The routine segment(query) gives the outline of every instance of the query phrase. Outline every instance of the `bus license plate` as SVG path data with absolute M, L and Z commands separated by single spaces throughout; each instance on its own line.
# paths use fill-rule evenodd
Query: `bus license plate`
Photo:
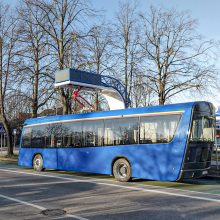
M 208 171 L 206 170 L 202 172 L 202 175 L 204 175 L 208 174 Z

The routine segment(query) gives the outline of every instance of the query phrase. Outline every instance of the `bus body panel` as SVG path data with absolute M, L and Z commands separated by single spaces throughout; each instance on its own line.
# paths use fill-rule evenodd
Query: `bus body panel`
M 89 119 L 96 119 L 100 118 L 113 117 L 131 115 L 133 116 L 143 114 L 157 114 L 178 111 L 184 112 L 187 111 L 191 111 L 193 106 L 196 102 L 189 102 L 191 103 L 169 104 L 171 105 L 157 106 L 152 106 L 137 108 L 132 108 L 117 110 L 95 112 L 93 112 L 78 114 L 60 115 L 52 116 L 48 116 L 36 118 L 27 119 L 24 124 L 25 126 L 34 125 L 45 123 L 50 123 L 55 122 L 72 120 Z
M 170 150 L 174 148 L 168 145 L 166 146 L 159 146 L 155 149 L 148 145 L 125 146 L 121 146 L 115 151 L 111 151 L 114 146 L 110 147 L 106 147 L 109 149 L 92 148 L 88 150 L 86 148 L 78 149 L 71 148 L 65 149 L 58 149 L 58 164 L 56 163 L 57 159 L 56 153 L 56 149 L 26 149 L 25 151 L 21 148 L 19 159 L 19 166 L 32 166 L 33 157 L 37 154 L 41 154 L 44 160 L 44 168 L 47 168 L 63 170 L 69 170 L 83 172 L 87 172 L 105 174 L 112 174 L 112 163 L 115 158 L 120 157 L 124 157 L 128 159 L 131 164 L 132 168 L 132 176 L 135 177 L 147 179 L 164 180 L 175 181 L 178 177 L 181 166 L 182 158 L 181 151 L 185 148 L 180 145 L 179 151 L 174 151 L 171 155 Z M 145 157 L 140 157 L 140 155 L 145 155 Z M 176 159 L 170 159 L 173 158 L 174 155 Z M 164 156 L 161 159 L 161 154 Z M 128 147 L 130 149 L 125 149 Z
M 84 148 L 79 151 L 75 149 L 58 149 L 58 169 L 63 170 L 70 170 L 82 172 L 87 172 L 105 174 L 112 174 L 112 163 L 115 158 L 122 157 L 127 158 L 131 165 L 132 169 L 132 176 L 139 178 L 161 180 L 168 180 L 173 181 L 177 179 L 180 171 L 182 159 L 182 154 L 177 155 L 177 152 L 175 152 L 175 160 L 171 160 L 170 147 L 172 146 L 159 146 L 156 150 L 149 145 L 138 145 L 134 146 L 123 146 L 117 147 L 117 150 L 113 151 L 114 146 L 110 147 L 104 147 L 108 149 L 92 148 L 89 151 Z M 161 154 L 165 155 L 161 160 Z M 183 152 L 184 146 L 180 148 Z
M 71 120 L 107 118 L 110 117 L 117 117 L 125 115 L 129 116 L 130 115 L 152 114 L 159 115 L 168 112 L 181 111 L 181 118 L 174 137 L 170 143 L 138 144 L 128 145 L 108 146 L 69 148 L 71 147 L 55 148 L 26 148 L 20 147 L 19 154 L 19 165 L 24 166 L 32 166 L 32 161 L 35 154 L 38 153 L 42 154 L 44 161 L 44 168 L 50 168 L 62 170 L 68 170 L 104 174 L 112 174 L 112 163 L 115 158 L 122 157 L 127 158 L 131 165 L 132 171 L 132 177 L 166 181 L 175 181 L 179 179 L 186 149 L 188 140 L 192 114 L 192 110 L 195 103 L 184 103 L 182 104 L 178 104 L 162 106 L 156 106 L 132 109 L 131 109 L 97 112 L 82 114 L 46 117 L 42 118 L 30 119 L 25 122 L 25 125 L 28 126 L 45 123 L 61 122 Z
M 131 164 L 132 170 L 132 176 L 135 177 L 148 179 L 163 180 L 173 181 L 177 180 L 179 176 L 187 140 L 191 111 L 185 111 L 182 116 L 174 138 L 172 142 L 168 144 L 147 144 L 115 146 L 96 147 L 78 148 L 58 148 L 58 169 L 63 170 L 72 170 L 82 172 L 87 172 L 105 174 L 112 174 L 112 163 L 115 158 L 120 157 L 124 157 L 128 159 Z
M 60 148 L 44 149 L 31 148 L 21 149 L 19 153 L 19 166 L 32 166 L 32 162 L 34 157 L 37 153 L 41 154 L 44 160 L 44 168 L 47 168 L 63 170 L 69 170 L 81 172 L 87 172 L 105 174 L 112 174 L 112 163 L 116 157 L 124 157 L 128 159 L 131 164 L 133 177 L 148 179 L 163 180 L 174 181 L 178 178 L 182 161 L 182 155 L 185 147 L 184 143 L 178 142 L 179 149 L 175 149 L 174 144 L 162 144 L 155 147 L 151 145 L 138 145 L 120 146 L 113 150 L 116 146 L 99 147 L 83 148 L 79 149 L 75 148 L 68 148 L 64 149 Z
M 55 148 L 50 148 L 52 149 L 46 148 L 20 148 L 19 152 L 19 156 L 18 165 L 21 166 L 33 166 L 33 160 L 35 155 L 37 154 L 41 154 L 44 160 L 44 168 L 58 169 L 58 164 L 57 166 L 58 161 L 57 154 L 57 149 Z

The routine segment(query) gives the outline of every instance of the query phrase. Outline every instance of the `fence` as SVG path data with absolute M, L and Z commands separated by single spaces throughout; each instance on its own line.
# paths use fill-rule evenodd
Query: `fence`
M 0 136 L 0 151 L 2 155 L 3 153 L 7 152 L 7 135 L 5 133 L 1 133 Z M 14 150 L 14 151 L 18 149 L 20 141 L 20 136 L 18 135 L 13 135 L 12 138 L 12 142 Z
M 220 154 L 219 156 L 220 150 L 220 144 L 216 143 L 218 142 L 216 140 L 215 147 L 213 153 L 212 162 L 212 166 L 215 166 L 217 171 L 218 169 L 219 171 L 220 164 L 219 160 L 220 158 Z

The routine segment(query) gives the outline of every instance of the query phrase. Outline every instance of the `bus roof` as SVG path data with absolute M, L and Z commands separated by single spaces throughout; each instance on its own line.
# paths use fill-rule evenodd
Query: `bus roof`
M 197 103 L 203 103 L 201 102 L 189 102 L 187 103 L 182 103 L 165 105 L 157 106 L 152 106 L 136 108 L 132 108 L 116 110 L 106 111 L 93 112 L 77 114 L 61 115 L 52 116 L 48 116 L 36 118 L 31 118 L 26 120 L 24 124 L 25 125 L 39 124 L 43 123 L 60 121 L 65 120 L 83 119 L 100 118 L 110 117 L 124 115 L 140 114 L 149 113 L 157 113 L 167 112 L 184 111 L 188 109 L 190 109 Z

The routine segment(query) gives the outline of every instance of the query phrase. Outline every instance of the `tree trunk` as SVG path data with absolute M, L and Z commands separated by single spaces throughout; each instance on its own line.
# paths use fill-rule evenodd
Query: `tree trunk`
M 37 117 L 38 105 L 38 73 L 35 73 L 34 79 L 33 90 L 32 105 L 32 118 L 36 118 Z
M 7 141 L 7 156 L 10 157 L 14 154 L 13 151 L 12 136 L 10 127 L 8 127 L 7 129 L 6 127 Z
M 7 156 L 10 157 L 13 155 L 13 151 L 12 136 L 11 129 L 9 124 L 7 120 L 4 116 L 0 117 L 3 119 L 1 120 L 5 129 L 5 130 L 7 137 Z
M 32 118 L 36 118 L 37 116 L 37 110 L 36 106 L 35 101 L 33 101 L 32 110 Z
M 33 90 L 32 105 L 32 118 L 33 118 L 37 117 L 38 105 L 38 97 L 39 81 L 39 52 L 37 47 L 35 50 L 35 58 L 34 77 Z M 36 44 L 38 48 L 38 40 L 36 40 Z
M 5 129 L 7 137 L 7 154 L 9 157 L 13 155 L 13 147 L 12 142 L 11 131 L 10 126 L 7 120 L 5 115 L 4 102 L 4 98 L 5 98 L 3 94 L 4 94 L 3 87 L 3 41 L 1 37 L 0 39 L 0 118 L 3 125 Z
M 126 36 L 125 41 L 125 84 L 126 96 L 125 98 L 127 102 L 128 98 L 128 34 L 126 31 L 125 35 L 126 33 L 125 38 Z
M 98 92 L 95 92 L 95 105 L 94 108 L 95 106 L 94 110 L 96 111 L 99 111 L 100 110 L 99 103 L 99 97 Z
M 68 114 L 72 111 L 71 110 L 69 105 L 68 96 L 68 92 L 66 95 L 64 90 L 63 88 L 59 88 L 59 90 L 58 90 L 60 94 L 61 100 L 63 111 L 63 115 Z
M 164 105 L 165 101 L 165 96 L 164 98 L 163 92 L 160 92 L 159 95 L 159 105 Z

